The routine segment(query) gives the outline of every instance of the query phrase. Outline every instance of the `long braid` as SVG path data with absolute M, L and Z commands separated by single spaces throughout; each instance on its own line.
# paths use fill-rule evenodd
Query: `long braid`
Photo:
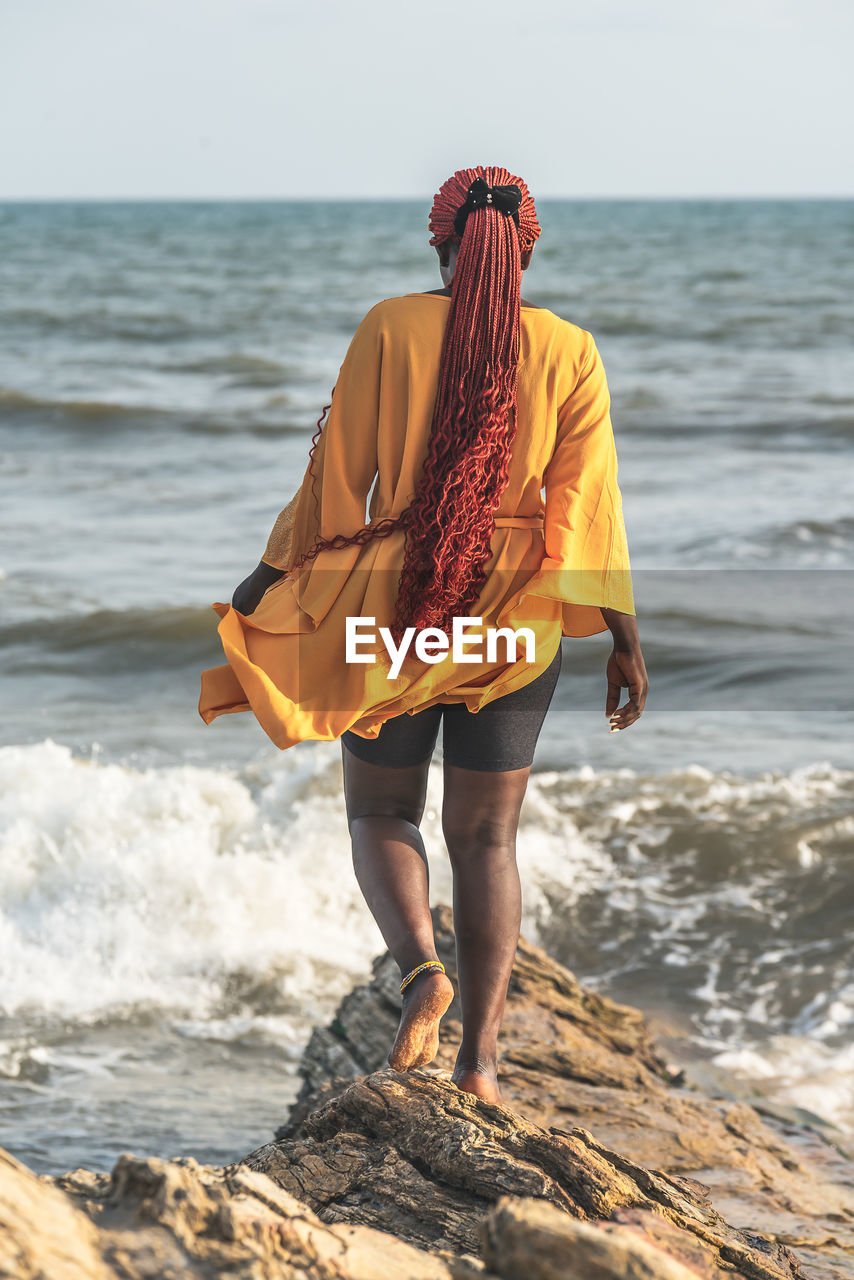
M 490 557 L 496 510 L 508 481 L 511 449 L 516 433 L 516 397 L 520 331 L 521 249 L 532 246 L 540 232 L 534 205 L 524 182 L 501 167 L 480 167 L 457 171 L 436 194 L 429 222 L 433 246 L 452 239 L 459 246 L 440 358 L 439 381 L 426 457 L 413 500 L 400 517 L 384 519 L 352 536 L 321 539 L 294 564 L 295 569 L 323 549 L 363 543 L 405 527 L 406 545 L 391 632 L 398 642 L 405 626 L 451 628 L 453 616 L 469 613 L 487 579 L 484 566 Z M 517 222 L 494 207 L 481 207 L 469 212 L 460 238 L 453 223 L 473 180 L 480 177 L 490 186 L 516 184 L 522 195 Z

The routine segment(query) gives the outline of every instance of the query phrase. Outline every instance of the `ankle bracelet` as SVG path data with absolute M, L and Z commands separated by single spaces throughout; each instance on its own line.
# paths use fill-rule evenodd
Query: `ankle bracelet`
M 438 960 L 429 960 L 421 964 L 409 972 L 403 980 L 400 987 L 401 995 L 409 983 L 421 972 L 428 969 L 436 969 L 445 974 L 445 968 L 442 962 Z

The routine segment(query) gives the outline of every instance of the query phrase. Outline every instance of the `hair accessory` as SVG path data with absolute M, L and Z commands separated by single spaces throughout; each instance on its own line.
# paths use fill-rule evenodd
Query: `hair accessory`
M 465 224 L 469 213 L 476 209 L 490 206 L 495 207 L 506 216 L 512 217 L 518 229 L 519 225 L 519 209 L 522 199 L 521 189 L 515 184 L 489 186 L 482 177 L 477 177 L 472 181 L 463 204 L 457 212 L 454 221 L 454 228 L 458 236 L 462 237 Z
M 437 969 L 445 974 L 445 968 L 441 961 L 435 960 L 431 960 L 422 963 L 407 974 L 401 984 L 400 989 L 401 995 L 406 987 L 420 972 L 429 969 Z

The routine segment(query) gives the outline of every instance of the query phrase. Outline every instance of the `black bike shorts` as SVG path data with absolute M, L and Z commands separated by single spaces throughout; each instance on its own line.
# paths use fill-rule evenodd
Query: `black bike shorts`
M 493 772 L 531 767 L 537 741 L 560 674 L 562 653 L 560 643 L 551 664 L 532 682 L 492 701 L 476 712 L 470 712 L 464 703 L 439 703 L 411 715 L 405 712 L 384 722 L 376 739 L 367 739 L 346 730 L 340 740 L 353 755 L 369 763 L 392 768 L 421 764 L 431 758 L 437 739 L 440 722 L 443 726 L 443 757 L 448 764 L 468 769 Z

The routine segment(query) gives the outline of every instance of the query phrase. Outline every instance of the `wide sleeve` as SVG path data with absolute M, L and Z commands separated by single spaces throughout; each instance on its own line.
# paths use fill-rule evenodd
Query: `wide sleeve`
M 366 525 L 367 498 L 377 474 L 377 445 L 382 355 L 382 330 L 376 306 L 363 320 L 352 339 L 334 387 L 330 409 L 299 489 L 276 519 L 261 561 L 288 573 L 294 561 L 312 547 L 317 537 L 350 536 Z
M 545 555 L 538 570 L 526 586 L 525 593 L 564 602 L 564 635 L 585 635 L 605 628 L 599 609 L 604 606 L 635 615 L 635 608 L 621 494 L 617 480 L 618 461 L 610 411 L 610 394 L 602 361 L 592 336 L 588 334 L 576 384 L 568 398 L 558 406 L 555 449 L 544 473 L 545 501 L 544 529 Z

